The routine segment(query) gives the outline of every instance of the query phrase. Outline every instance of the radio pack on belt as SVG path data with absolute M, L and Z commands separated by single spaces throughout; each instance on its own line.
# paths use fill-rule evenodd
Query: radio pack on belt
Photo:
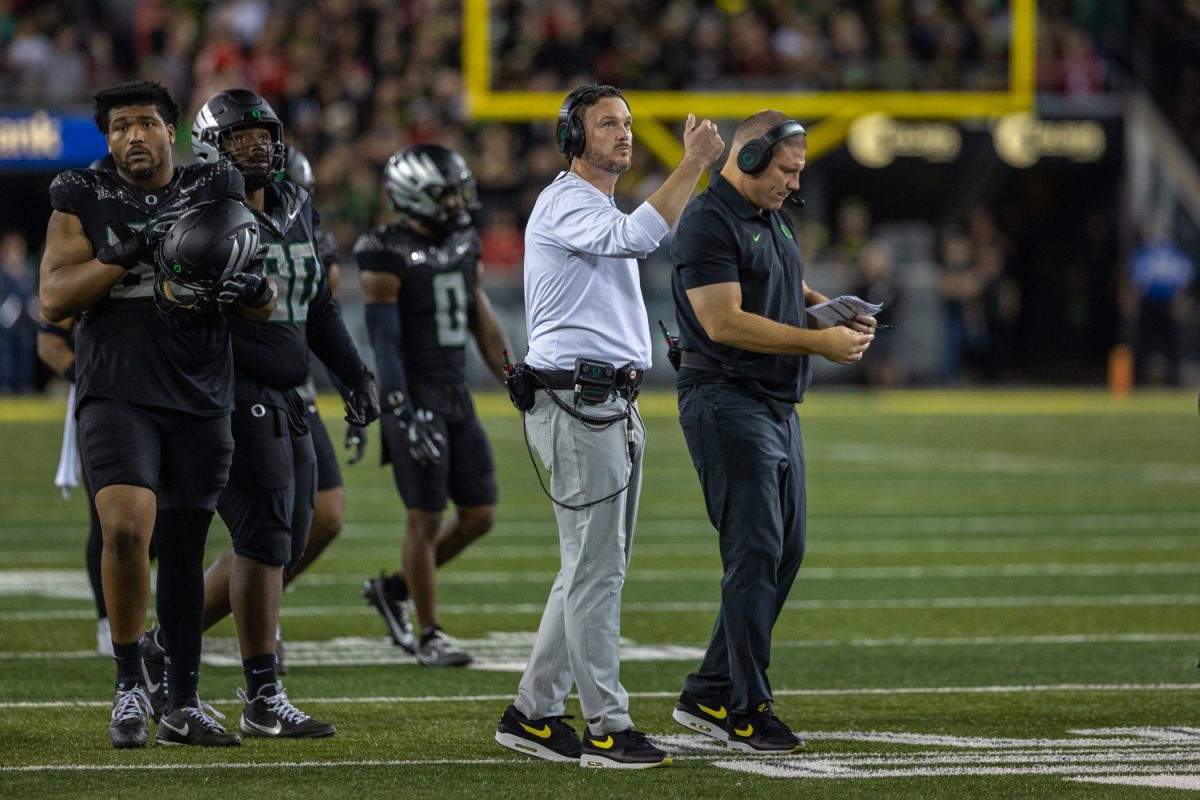
M 535 384 L 524 363 L 513 364 L 510 360 L 507 349 L 502 351 L 506 386 L 512 403 L 517 410 L 524 412 L 533 407 L 535 399 Z
M 613 391 L 616 380 L 616 370 L 613 365 L 607 362 L 578 357 L 575 362 L 574 377 L 575 390 L 578 399 L 586 404 L 592 405 L 606 402 Z

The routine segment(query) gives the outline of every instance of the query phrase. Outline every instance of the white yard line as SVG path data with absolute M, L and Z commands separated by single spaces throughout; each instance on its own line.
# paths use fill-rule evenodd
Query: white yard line
M 807 611 L 950 609 L 1021 608 L 1191 606 L 1200 605 L 1200 594 L 1133 594 L 1084 596 L 1078 595 L 1040 596 L 899 598 L 840 600 L 800 600 L 787 602 L 786 610 Z M 445 604 L 439 610 L 446 615 L 495 615 L 518 614 L 541 615 L 544 610 L 544 601 L 533 603 Z M 621 606 L 625 612 L 648 613 L 716 613 L 719 603 L 712 602 L 625 602 Z M 282 618 L 343 616 L 371 616 L 376 613 L 370 607 L 356 606 L 286 606 L 280 610 Z M 48 621 L 95 618 L 94 609 L 19 611 L 0 612 L 0 622 Z
M 1121 692 L 1200 692 L 1200 683 L 1181 684 L 1073 684 L 949 687 L 910 687 L 819 689 L 780 689 L 773 692 L 776 697 L 840 697 L 896 695 L 1011 694 Z M 410 695 L 303 697 L 304 705 L 327 704 L 370 705 L 512 702 L 512 693 L 483 695 L 417 696 Z M 0 709 L 110 708 L 112 699 L 88 700 L 29 701 L 0 702 Z M 893 734 L 845 732 L 841 734 L 828 734 L 828 738 L 841 738 L 890 737 L 910 743 L 929 740 L 928 736 L 917 734 Z M 629 692 L 629 697 L 647 699 L 677 698 L 679 691 L 656 691 L 652 692 Z M 241 702 L 232 697 L 211 699 L 214 704 L 235 704 Z M 1200 732 L 1195 736 L 1200 744 Z

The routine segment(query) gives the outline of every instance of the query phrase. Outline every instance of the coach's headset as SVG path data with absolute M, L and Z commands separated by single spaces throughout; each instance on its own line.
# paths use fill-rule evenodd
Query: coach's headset
M 559 152 L 565 156 L 570 161 L 584 152 L 586 144 L 585 128 L 583 122 L 573 113 L 584 97 L 595 92 L 597 87 L 593 86 L 583 86 L 572 91 L 565 99 L 560 109 L 556 129 L 556 140 Z
M 762 136 L 745 143 L 740 149 L 737 155 L 737 166 L 744 173 L 750 175 L 759 175 L 769 166 L 772 157 L 774 146 L 784 139 L 799 135 L 806 135 L 806 130 L 800 123 L 789 119 L 775 126 Z M 804 208 L 805 202 L 798 193 L 794 193 L 788 198 L 799 207 Z

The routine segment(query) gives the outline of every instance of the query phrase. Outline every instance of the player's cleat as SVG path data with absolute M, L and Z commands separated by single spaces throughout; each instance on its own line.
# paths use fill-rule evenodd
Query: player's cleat
M 761 703 L 752 713 L 730 718 L 730 733 L 727 747 L 731 749 L 747 752 L 791 753 L 803 751 L 806 747 L 806 743 L 792 732 L 788 726 L 774 715 L 768 703 Z
M 227 732 L 211 715 L 225 718 L 210 705 L 202 703 L 198 706 L 181 706 L 166 714 L 158 722 L 156 740 L 161 745 L 188 745 L 206 747 L 237 746 L 242 744 L 239 734 Z
M 524 716 L 513 705 L 509 705 L 502 715 L 494 739 L 501 745 L 522 754 L 557 762 L 579 762 L 582 748 L 576 731 L 564 722 L 570 716 L 549 717 L 532 720 Z
M 108 729 L 110 740 L 114 748 L 121 749 L 147 746 L 149 737 L 149 727 L 148 720 L 151 711 L 150 700 L 144 688 L 138 684 L 127 690 L 117 690 L 114 697 L 110 724 Z
M 334 735 L 336 731 L 334 724 L 314 719 L 291 704 L 281 685 L 267 684 L 251 699 L 241 687 L 237 691 L 237 695 L 245 704 L 241 714 L 239 728 L 245 735 L 285 738 L 321 738 Z
M 144 634 L 142 646 L 142 664 L 143 678 L 151 705 L 152 716 L 156 722 L 160 721 L 167 699 L 167 690 L 165 672 L 165 649 L 158 643 L 159 629 L 156 625 Z
M 646 735 L 631 728 L 621 732 L 598 735 L 592 734 L 589 728 L 585 732 L 582 741 L 580 766 L 591 768 L 643 769 L 670 765 L 673 759 L 664 751 L 651 744 Z
M 112 646 L 110 624 L 107 617 L 98 618 L 96 635 L 97 649 L 98 654 L 102 656 L 113 657 L 114 654 Z
M 381 574 L 379 578 L 370 579 L 364 582 L 363 595 L 383 618 L 387 626 L 389 635 L 395 645 L 401 647 L 411 654 L 417 655 L 417 647 L 407 600 L 396 599 L 386 590 L 386 577 Z
M 672 713 L 673 719 L 679 724 L 689 729 L 724 742 L 729 741 L 729 700 L 725 698 L 698 698 L 686 691 L 682 692 Z
M 416 652 L 416 657 L 419 663 L 426 666 L 441 667 L 462 667 L 471 664 L 474 658 L 441 630 L 437 629 L 423 642 L 418 645 Z

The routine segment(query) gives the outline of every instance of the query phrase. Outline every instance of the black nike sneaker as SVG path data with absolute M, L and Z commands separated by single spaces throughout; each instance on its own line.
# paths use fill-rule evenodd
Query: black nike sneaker
M 144 688 L 138 684 L 127 690 L 118 689 L 115 693 L 109 729 L 109 737 L 113 747 L 119 749 L 141 747 L 145 747 L 149 739 L 149 727 L 148 720 L 151 711 L 150 700 Z
M 581 754 L 580 740 L 574 729 L 562 721 L 573 717 L 564 716 L 529 719 L 516 709 L 514 705 L 510 705 L 505 710 L 500 720 L 494 739 L 501 745 L 522 754 L 558 762 L 578 762 Z
M 748 714 L 731 717 L 729 727 L 730 734 L 727 745 L 730 749 L 746 752 L 791 753 L 803 751 L 806 747 L 806 743 L 792 732 L 788 726 L 775 716 L 768 703 L 761 703 L 754 711 Z
M 601 768 L 642 769 L 671 765 L 673 759 L 664 751 L 651 744 L 646 735 L 631 728 L 620 732 L 601 735 L 592 734 L 589 728 L 583 735 L 580 767 Z
M 166 651 L 159 643 L 160 629 L 156 626 L 144 633 L 142 644 L 142 666 L 143 678 L 149 698 L 153 718 L 157 723 L 161 718 L 167 699 L 167 690 L 165 672 L 165 661 Z
M 245 735 L 285 738 L 321 738 L 335 735 L 336 729 L 332 723 L 316 720 L 292 705 L 281 685 L 267 684 L 251 699 L 241 687 L 236 692 L 245 705 L 240 718 L 239 730 Z
M 394 644 L 414 655 L 418 654 L 417 643 L 414 636 L 408 601 L 398 599 L 388 592 L 386 586 L 386 576 L 381 574 L 378 578 L 370 579 L 364 582 L 363 596 L 378 612 L 386 623 L 389 635 Z
M 673 719 L 679 724 L 689 729 L 724 742 L 729 741 L 729 698 L 699 698 L 685 691 L 682 692 L 672 713 Z
M 187 745 L 208 747 L 231 746 L 241 745 L 242 741 L 238 734 L 228 732 L 210 715 L 225 718 L 210 705 L 202 703 L 198 706 L 181 706 L 164 715 L 159 721 L 155 740 L 161 745 Z

